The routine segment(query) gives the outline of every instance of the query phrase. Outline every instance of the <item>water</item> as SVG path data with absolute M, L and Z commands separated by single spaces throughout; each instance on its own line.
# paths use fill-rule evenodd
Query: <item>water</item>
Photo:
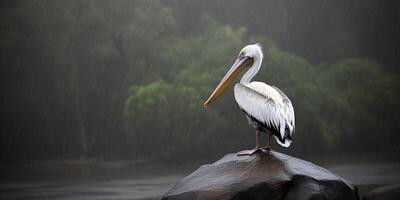
M 81 162 L 67 161 L 69 162 L 45 162 L 3 166 L 0 169 L 0 199 L 41 199 L 64 200 L 80 199 L 84 200 L 111 199 L 121 200 L 124 199 L 143 200 L 158 199 L 179 180 L 186 174 L 189 173 L 190 167 L 166 167 L 154 165 L 146 165 L 123 161 L 124 162 L 99 162 L 95 161 Z
M 178 166 L 167 166 L 147 165 L 130 162 L 100 162 L 96 161 L 82 162 L 64 161 L 62 162 L 46 162 L 1 166 L 0 193 L 0 199 L 18 200 L 19 199 L 41 199 L 64 200 L 76 199 L 89 200 L 109 199 L 122 200 L 128 199 L 139 200 L 143 200 L 160 199 L 164 193 L 174 185 L 177 181 L 197 168 L 200 165 Z M 400 164 L 382 164 L 378 165 L 374 164 L 336 164 L 338 165 L 323 166 L 334 172 L 358 186 L 361 196 L 368 191 L 378 186 L 397 183 L 400 183 Z
M 122 180 L 124 179 L 117 180 L 94 182 L 90 183 L 84 182 L 74 182 L 66 183 L 62 181 L 58 182 L 44 182 L 22 183 L 2 184 L 0 198 L 3 199 L 46 199 L 69 200 L 73 200 L 82 199 L 86 200 L 97 199 L 141 199 L 159 199 L 171 186 L 174 182 L 178 181 L 180 177 L 176 176 L 167 176 L 163 177 L 157 177 L 145 179 L 129 180 Z
M 400 184 L 400 164 L 344 164 L 325 166 L 329 170 L 339 175 L 358 187 L 358 190 L 361 197 L 368 192 L 380 186 L 395 184 Z

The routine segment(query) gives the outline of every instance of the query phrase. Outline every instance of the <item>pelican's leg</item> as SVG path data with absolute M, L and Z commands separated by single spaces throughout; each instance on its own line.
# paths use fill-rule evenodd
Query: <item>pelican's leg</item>
M 271 147 L 272 138 L 272 134 L 270 133 L 268 133 L 268 145 L 264 147 L 261 148 L 268 151 L 273 149 Z
M 237 153 L 238 156 L 249 155 L 251 156 L 252 155 L 258 151 L 261 150 L 260 147 L 260 134 L 259 130 L 256 130 L 256 147 L 254 149 L 250 150 L 244 150 Z

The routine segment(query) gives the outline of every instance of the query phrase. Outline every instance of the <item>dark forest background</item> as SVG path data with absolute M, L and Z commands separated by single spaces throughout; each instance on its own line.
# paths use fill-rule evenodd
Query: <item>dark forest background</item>
M 227 153 L 253 147 L 254 133 L 234 100 L 231 89 L 206 110 L 202 104 L 231 65 L 240 49 L 248 43 L 263 43 L 265 56 L 262 68 L 255 79 L 279 87 L 293 100 L 296 116 L 296 136 L 290 149 L 275 148 L 293 155 L 304 157 L 352 156 L 393 159 L 400 155 L 399 117 L 400 65 L 400 0 L 342 0 L 332 1 L 320 0 L 240 1 L 188 0 L 83 1 L 51 0 L 14 1 L 2 0 L 0 4 L 0 112 L 0 159 L 6 161 L 41 159 L 122 159 L 180 161 L 215 158 Z

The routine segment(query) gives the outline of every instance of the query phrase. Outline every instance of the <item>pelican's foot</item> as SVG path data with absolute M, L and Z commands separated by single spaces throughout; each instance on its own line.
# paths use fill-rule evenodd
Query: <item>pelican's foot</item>
M 260 148 L 265 151 L 271 151 L 273 149 L 269 146 L 265 146 L 265 147 Z
M 239 156 L 242 156 L 247 155 L 251 156 L 256 153 L 260 151 L 262 151 L 262 149 L 260 148 L 256 148 L 251 150 L 246 150 L 240 151 L 236 154 Z

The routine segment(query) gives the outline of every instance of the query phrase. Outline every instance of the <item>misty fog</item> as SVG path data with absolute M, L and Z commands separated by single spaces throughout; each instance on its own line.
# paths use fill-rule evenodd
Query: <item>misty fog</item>
M 102 196 L 84 196 L 90 191 L 106 191 L 117 195 L 105 198 L 156 199 L 181 177 L 202 164 L 212 162 L 226 154 L 253 147 L 254 133 L 234 99 L 232 87 L 213 105 L 205 110 L 203 103 L 226 72 L 243 46 L 257 42 L 263 44 L 264 58 L 263 67 L 254 79 L 278 86 L 291 98 L 296 114 L 296 131 L 292 147 L 285 149 L 273 143 L 275 150 L 323 165 L 361 185 L 380 185 L 400 182 L 399 94 L 400 88 L 400 2 L 372 0 L 307 1 L 303 0 L 257 1 L 197 1 L 155 0 L 121 1 L 7 0 L 0 3 L 1 120 L 0 143 L 0 191 L 5 198 L 16 199 L 28 197 L 59 199 L 98 199 Z M 385 171 L 390 174 L 367 179 L 365 174 L 380 174 Z M 345 166 L 357 169 L 366 168 L 353 174 Z M 64 191 L 76 194 L 67 198 Z M 20 191 L 20 195 L 12 194 L 12 190 Z M 89 184 L 88 188 L 80 190 L 82 185 Z M 53 192 L 53 196 L 39 196 Z M 139 186 L 150 185 L 144 189 L 140 190 Z M 31 188 L 40 188 L 37 193 Z

